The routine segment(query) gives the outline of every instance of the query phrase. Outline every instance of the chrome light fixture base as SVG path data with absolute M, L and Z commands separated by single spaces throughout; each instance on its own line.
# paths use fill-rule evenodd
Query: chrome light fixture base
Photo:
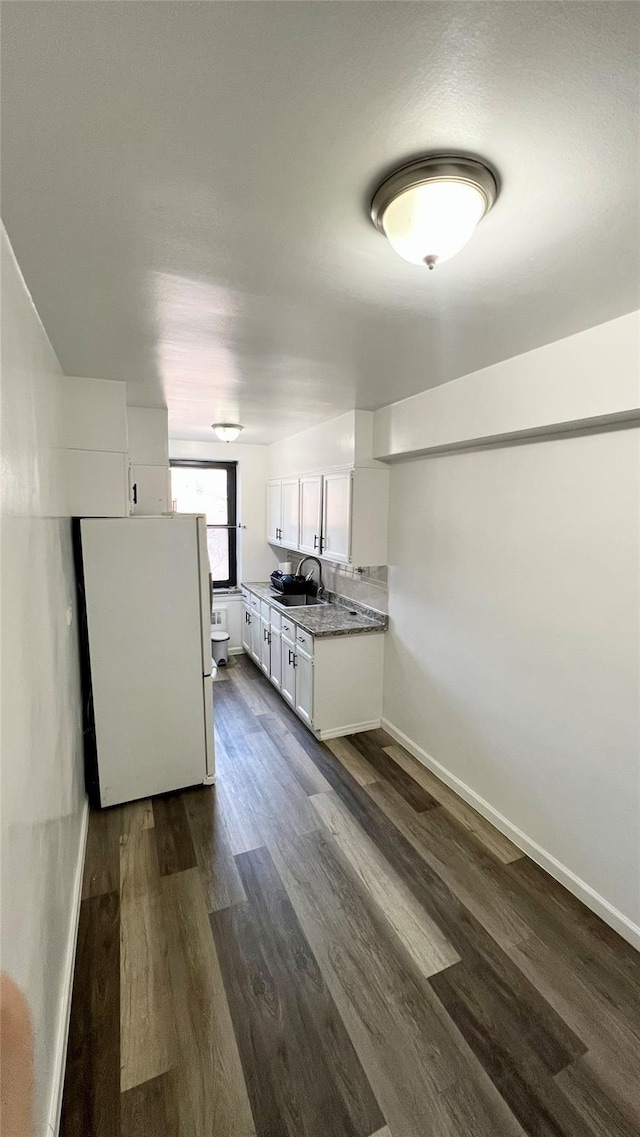
M 452 154 L 438 154 L 417 159 L 397 169 L 382 181 L 373 195 L 370 207 L 370 216 L 373 223 L 380 232 L 385 233 L 382 221 L 385 210 L 399 194 L 416 186 L 435 181 L 461 182 L 471 185 L 480 192 L 485 202 L 484 216 L 492 207 L 498 195 L 498 186 L 496 177 L 489 167 L 480 161 Z

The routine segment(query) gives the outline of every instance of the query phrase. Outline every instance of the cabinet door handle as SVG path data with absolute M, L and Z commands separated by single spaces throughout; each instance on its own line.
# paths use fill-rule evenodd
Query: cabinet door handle
M 318 536 L 316 535 L 314 535 L 314 549 L 315 551 L 318 547 Z
M 133 505 L 137 505 L 138 500 L 137 489 L 137 483 L 133 483 L 132 489 Z
M 296 653 L 294 653 L 293 656 L 293 665 L 294 669 L 297 668 L 297 658 L 298 658 Z

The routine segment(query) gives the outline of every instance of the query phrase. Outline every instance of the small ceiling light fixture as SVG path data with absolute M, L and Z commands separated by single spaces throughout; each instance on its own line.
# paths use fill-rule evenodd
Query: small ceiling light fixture
M 480 221 L 492 207 L 498 195 L 497 178 L 484 163 L 457 155 L 447 154 L 427 157 L 412 162 L 396 170 L 382 182 L 374 193 L 370 208 L 371 219 L 378 230 L 384 234 L 401 257 L 412 264 L 425 265 L 431 270 L 438 264 L 452 258 L 468 242 Z
M 215 423 L 211 425 L 220 440 L 228 443 L 236 440 L 243 429 L 243 425 L 231 423 Z

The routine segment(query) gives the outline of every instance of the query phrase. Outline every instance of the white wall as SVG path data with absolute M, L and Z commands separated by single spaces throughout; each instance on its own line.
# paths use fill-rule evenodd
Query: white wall
M 547 433 L 590 423 L 640 418 L 640 311 L 632 313 L 462 377 L 375 411 L 373 451 L 377 458 L 396 459 L 440 449 L 459 447 L 479 442 Z
M 560 869 L 528 845 L 530 852 L 640 947 L 639 580 L 640 429 L 629 428 L 420 459 L 391 468 L 389 603 L 391 628 L 386 641 L 384 715 L 387 720 L 560 864 Z M 566 874 L 573 874 L 588 887 L 584 889 Z
M 65 1026 L 66 996 L 73 960 L 75 883 L 83 847 L 85 800 L 82 761 L 81 712 L 76 640 L 75 601 L 69 518 L 55 514 L 63 497 L 56 451 L 59 442 L 59 366 L 32 304 L 3 229 L 2 234 L 2 476 L 0 564 L 1 572 L 1 763 L 2 915 L 0 939 L 3 969 L 10 973 L 26 993 L 36 1030 L 37 1136 L 48 1132 L 49 1108 L 57 1093 Z
M 204 442 L 169 438 L 169 458 L 199 459 L 213 461 L 236 461 L 238 465 L 238 519 L 242 526 L 239 532 L 239 580 L 258 582 L 266 580 L 277 564 L 277 557 L 266 541 L 266 485 L 268 478 L 268 458 L 269 450 L 268 446 Z

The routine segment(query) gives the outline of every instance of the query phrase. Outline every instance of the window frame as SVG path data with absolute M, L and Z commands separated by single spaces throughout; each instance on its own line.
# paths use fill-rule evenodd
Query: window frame
M 199 459 L 170 459 L 170 469 L 174 467 L 199 468 L 203 469 L 210 468 L 225 469 L 227 473 L 227 511 L 228 521 L 226 525 L 220 524 L 206 525 L 207 529 L 225 529 L 228 533 L 229 579 L 224 581 L 212 580 L 212 586 L 214 590 L 236 588 L 238 580 L 237 544 L 237 462 L 233 461 L 228 462 L 222 461 Z

